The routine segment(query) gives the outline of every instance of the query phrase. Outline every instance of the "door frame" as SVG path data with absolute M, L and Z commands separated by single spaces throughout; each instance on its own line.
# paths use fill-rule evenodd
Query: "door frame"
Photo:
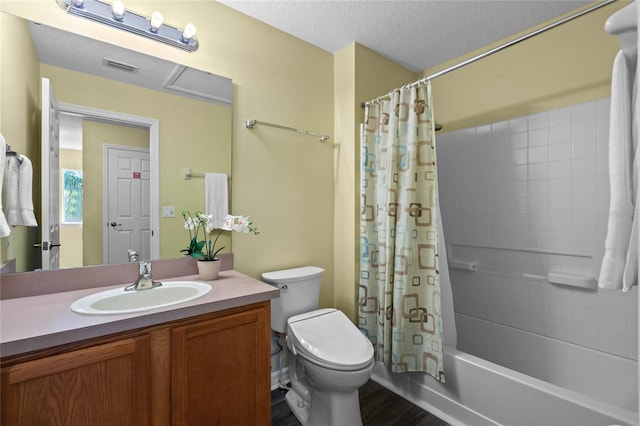
M 150 149 L 137 147 L 120 145 L 103 143 L 102 148 L 102 162 L 103 172 L 102 199 L 103 209 L 102 207 L 103 223 L 103 240 L 102 242 L 103 264 L 109 264 L 109 225 L 105 226 L 104 220 L 107 219 L 107 224 L 109 221 L 109 203 L 108 199 L 109 191 L 109 173 L 108 166 L 109 162 L 108 153 L 110 149 L 115 149 L 123 151 L 138 152 L 144 152 L 150 154 Z
M 151 179 L 150 188 L 150 213 L 151 237 L 150 252 L 151 260 L 156 260 L 160 258 L 160 240 L 159 225 L 160 199 L 159 201 L 160 176 L 159 167 L 160 169 L 159 152 L 160 147 L 159 134 L 159 127 L 160 123 L 158 119 L 140 116 L 119 112 L 94 108 L 86 106 L 67 103 L 59 102 L 59 111 L 63 113 L 67 113 L 79 115 L 94 120 L 112 124 L 135 126 L 149 128 L 149 134 L 150 176 Z

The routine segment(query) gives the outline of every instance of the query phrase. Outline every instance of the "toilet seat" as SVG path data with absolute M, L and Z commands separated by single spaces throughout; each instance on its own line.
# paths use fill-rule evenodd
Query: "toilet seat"
M 293 352 L 321 366 L 336 370 L 350 371 L 359 370 L 370 366 L 373 358 L 373 346 L 364 334 L 340 311 L 336 309 L 321 309 L 294 316 L 288 319 L 288 329 L 287 342 Z

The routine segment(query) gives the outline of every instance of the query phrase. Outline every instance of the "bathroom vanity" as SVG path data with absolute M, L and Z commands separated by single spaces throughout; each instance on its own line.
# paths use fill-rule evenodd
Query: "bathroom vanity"
M 199 299 L 148 312 L 123 315 L 82 315 L 69 311 L 69 305 L 78 298 L 104 288 L 90 288 L 24 297 L 0 300 L 1 330 L 1 424 L 20 425 L 47 424 L 82 425 L 202 425 L 221 424 L 270 425 L 270 299 L 279 295 L 277 289 L 232 270 L 222 271 L 219 279 L 211 282 L 212 291 Z M 167 279 L 198 279 L 194 274 Z

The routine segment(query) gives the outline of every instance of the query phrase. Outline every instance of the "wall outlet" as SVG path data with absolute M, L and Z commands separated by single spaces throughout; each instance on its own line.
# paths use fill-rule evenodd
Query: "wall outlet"
M 171 217 L 169 218 L 175 217 L 175 207 L 173 206 L 163 206 L 162 211 L 163 218 L 164 217 Z

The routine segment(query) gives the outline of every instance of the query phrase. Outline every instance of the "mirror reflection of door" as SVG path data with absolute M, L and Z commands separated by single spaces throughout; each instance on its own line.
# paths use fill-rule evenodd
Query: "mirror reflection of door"
M 103 235 L 103 264 L 124 263 L 128 261 L 128 250 L 132 249 L 138 252 L 140 259 L 146 260 L 150 259 L 150 243 L 151 239 L 150 216 L 150 162 L 149 149 L 132 147 L 104 145 L 105 156 L 103 156 L 106 186 L 103 199 L 103 216 L 107 221 L 106 231 Z
M 41 113 L 42 117 L 41 126 L 42 148 L 42 196 L 41 242 L 35 246 L 40 246 L 41 254 L 41 264 L 43 270 L 56 269 L 60 266 L 60 227 L 58 197 L 59 193 L 59 178 L 60 168 L 59 147 L 60 143 L 59 136 L 59 108 L 52 88 L 49 79 L 41 78 L 41 92 L 42 96 Z
M 61 113 L 61 139 L 60 161 L 62 170 L 76 170 L 75 176 L 82 176 L 82 216 L 79 221 L 76 215 L 71 221 L 63 216 L 70 212 L 69 205 L 73 197 L 69 197 L 65 206 L 64 194 L 69 195 L 69 189 L 63 190 L 60 198 L 61 212 L 61 239 L 64 243 L 60 249 L 60 267 L 65 268 L 70 267 L 96 265 L 107 263 L 120 263 L 126 260 L 126 247 L 116 259 L 110 258 L 109 254 L 108 232 L 112 221 L 104 211 L 109 207 L 103 204 L 103 198 L 108 197 L 105 193 L 108 189 L 107 185 L 109 173 L 104 164 L 104 146 L 119 146 L 125 149 L 146 150 L 148 157 L 149 145 L 149 128 L 131 125 L 108 123 L 72 114 Z M 142 252 L 148 250 L 150 237 L 147 230 L 146 239 L 139 247 L 129 247 Z M 144 205 L 149 208 L 149 195 L 148 190 L 144 196 L 136 196 L 137 200 L 144 201 Z M 62 172 L 62 189 L 65 185 L 64 176 Z M 150 174 L 141 172 L 141 176 Z M 121 240 L 121 244 L 129 243 Z

